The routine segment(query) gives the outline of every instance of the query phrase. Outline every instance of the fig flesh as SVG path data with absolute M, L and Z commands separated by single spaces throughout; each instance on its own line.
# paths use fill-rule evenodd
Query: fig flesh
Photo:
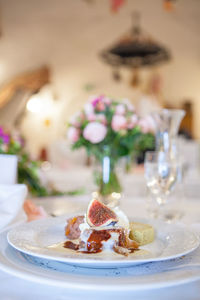
M 98 227 L 102 226 L 106 226 L 112 223 L 113 222 L 117 222 L 118 220 L 116 214 L 108 207 L 98 200 L 97 199 L 93 199 L 89 204 L 87 212 L 86 219 L 88 224 L 93 227 L 93 226 Z

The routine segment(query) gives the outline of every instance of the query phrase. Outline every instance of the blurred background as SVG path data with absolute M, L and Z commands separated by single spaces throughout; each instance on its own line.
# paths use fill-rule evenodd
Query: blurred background
M 200 89 L 199 85 L 200 71 L 200 17 L 200 0 L 194 0 L 91 0 L 17 0 L 0 0 L 0 125 L 9 132 L 16 130 L 24 137 L 27 149 L 35 159 L 52 151 L 50 146 L 65 137 L 66 123 L 72 114 L 82 107 L 90 95 L 103 94 L 118 98 L 129 98 L 142 116 L 160 107 L 177 108 L 184 108 L 187 112 L 181 127 L 183 134 L 188 138 L 200 139 Z M 133 41 L 136 37 L 143 42 L 143 48 L 135 46 Z M 131 55 L 136 52 L 140 59 L 131 60 Z

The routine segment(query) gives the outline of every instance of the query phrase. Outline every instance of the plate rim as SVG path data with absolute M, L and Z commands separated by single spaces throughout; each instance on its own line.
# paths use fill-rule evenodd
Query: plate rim
M 112 268 L 114 264 L 117 264 L 117 267 L 124 267 L 136 265 L 153 262 L 165 261 L 183 256 L 188 254 L 192 252 L 199 247 L 200 243 L 200 237 L 194 230 L 190 229 L 183 223 L 172 224 L 176 227 L 185 231 L 185 229 L 188 233 L 192 234 L 194 239 L 196 239 L 196 244 L 192 247 L 182 252 L 180 252 L 174 255 L 170 255 L 163 257 L 159 257 L 128 260 L 123 260 L 123 256 L 120 260 L 111 260 L 93 259 L 91 256 L 90 259 L 66 257 L 66 259 L 62 257 L 55 257 L 52 255 L 45 254 L 32 252 L 31 250 L 21 248 L 15 245 L 10 239 L 9 235 L 14 231 L 24 225 L 30 226 L 31 224 L 36 223 L 45 222 L 45 220 L 55 219 L 54 218 L 48 218 L 37 220 L 27 223 L 20 224 L 15 227 L 11 229 L 7 232 L 7 240 L 8 244 L 16 250 L 25 254 L 38 258 L 47 259 L 52 261 L 56 261 L 84 267 L 96 268 Z M 67 218 L 64 214 L 63 216 L 55 217 L 58 219 Z M 159 221 L 159 223 L 163 225 L 168 226 L 168 224 Z M 71 213 L 70 217 L 73 215 Z
M 31 272 L 30 268 L 24 270 L 22 265 L 21 265 L 19 260 L 17 260 L 17 270 L 16 268 L 16 264 L 13 260 L 12 257 L 8 259 L 6 255 L 2 250 L 3 245 L 0 245 L 0 269 L 9 274 L 25 280 L 41 284 L 51 285 L 68 289 L 72 290 L 77 287 L 83 291 L 95 291 L 110 292 L 114 291 L 121 292 L 132 292 L 141 290 L 141 288 L 144 290 L 164 288 L 171 287 L 188 283 L 196 281 L 200 279 L 200 273 L 193 275 L 189 274 L 191 277 L 178 278 L 175 276 L 170 276 L 171 280 L 159 282 L 141 283 L 137 283 L 132 282 L 132 284 L 114 285 L 104 285 L 99 282 L 99 284 L 85 283 L 86 282 L 81 283 L 61 281 L 57 278 L 50 278 L 40 275 L 32 273 Z M 6 243 L 8 247 L 12 248 L 12 251 L 21 253 L 20 251 L 16 250 L 9 245 L 7 241 L 7 231 L 0 233 L 0 238 L 4 238 Z M 44 275 L 47 271 L 48 274 L 48 270 L 44 269 Z M 26 261 L 25 264 L 29 265 L 29 261 Z M 51 270 L 53 273 L 58 271 Z M 171 273 L 170 269 L 167 271 Z M 37 264 L 35 267 L 38 268 Z M 9 264 L 9 266 L 5 264 Z

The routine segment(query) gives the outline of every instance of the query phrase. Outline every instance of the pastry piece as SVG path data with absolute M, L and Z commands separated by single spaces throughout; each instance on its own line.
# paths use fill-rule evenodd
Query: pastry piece
M 130 222 L 130 238 L 135 241 L 140 245 L 144 245 L 150 243 L 154 240 L 155 234 L 154 229 L 151 225 L 134 222 Z
M 79 225 L 83 223 L 84 221 L 84 216 L 77 216 L 72 218 L 71 218 L 67 220 L 67 224 L 65 228 L 65 234 L 70 240 L 77 239 L 80 237 L 81 232 L 79 228 Z

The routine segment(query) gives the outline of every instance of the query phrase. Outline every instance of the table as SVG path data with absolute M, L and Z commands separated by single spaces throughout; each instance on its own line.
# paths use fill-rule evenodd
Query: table
M 61 288 L 57 288 L 33 283 L 16 278 L 1 272 L 0 273 L 0 296 L 1 300 L 36 300 L 34 299 L 41 300 L 62 300 L 81 299 L 94 300 L 111 299 L 144 300 L 167 300 L 171 299 L 182 300 L 199 300 L 200 290 L 200 281 L 188 284 L 183 286 L 178 287 L 173 287 L 165 289 L 151 290 L 136 292 L 129 295 L 124 293 L 119 295 L 109 294 L 110 293 L 97 295 L 96 293 L 92 293 L 88 292 L 84 294 L 77 291 L 72 291 Z
M 112 298 L 117 300 L 123 297 L 127 299 L 147 299 L 151 300 L 178 299 L 184 300 L 185 299 L 199 299 L 200 291 L 200 280 L 195 282 L 183 285 L 153 290 L 140 291 L 129 293 L 118 294 L 102 293 L 98 293 L 98 295 L 90 291 L 84 293 L 77 290 L 67 290 L 63 288 L 52 287 L 27 281 L 11 276 L 4 272 L 0 271 L 0 300 L 24 300 L 28 298 L 30 300 L 40 300 L 46 299 L 50 300 L 75 299 L 108 299 Z M 49 199 L 35 200 L 36 205 L 43 205 L 48 212 L 58 215 L 66 213 L 72 213 L 78 211 L 84 211 L 90 198 L 89 194 L 84 196 L 68 197 L 61 197 Z M 133 216 L 142 214 L 145 216 L 146 212 L 144 208 L 145 206 L 145 198 L 133 197 L 134 198 L 128 197 L 121 201 L 121 208 L 129 215 Z M 198 199 L 189 199 L 181 204 L 187 206 L 188 213 L 193 215 L 193 222 L 200 222 L 200 203 Z M 190 223 L 190 217 L 186 214 L 183 218 L 186 223 Z

